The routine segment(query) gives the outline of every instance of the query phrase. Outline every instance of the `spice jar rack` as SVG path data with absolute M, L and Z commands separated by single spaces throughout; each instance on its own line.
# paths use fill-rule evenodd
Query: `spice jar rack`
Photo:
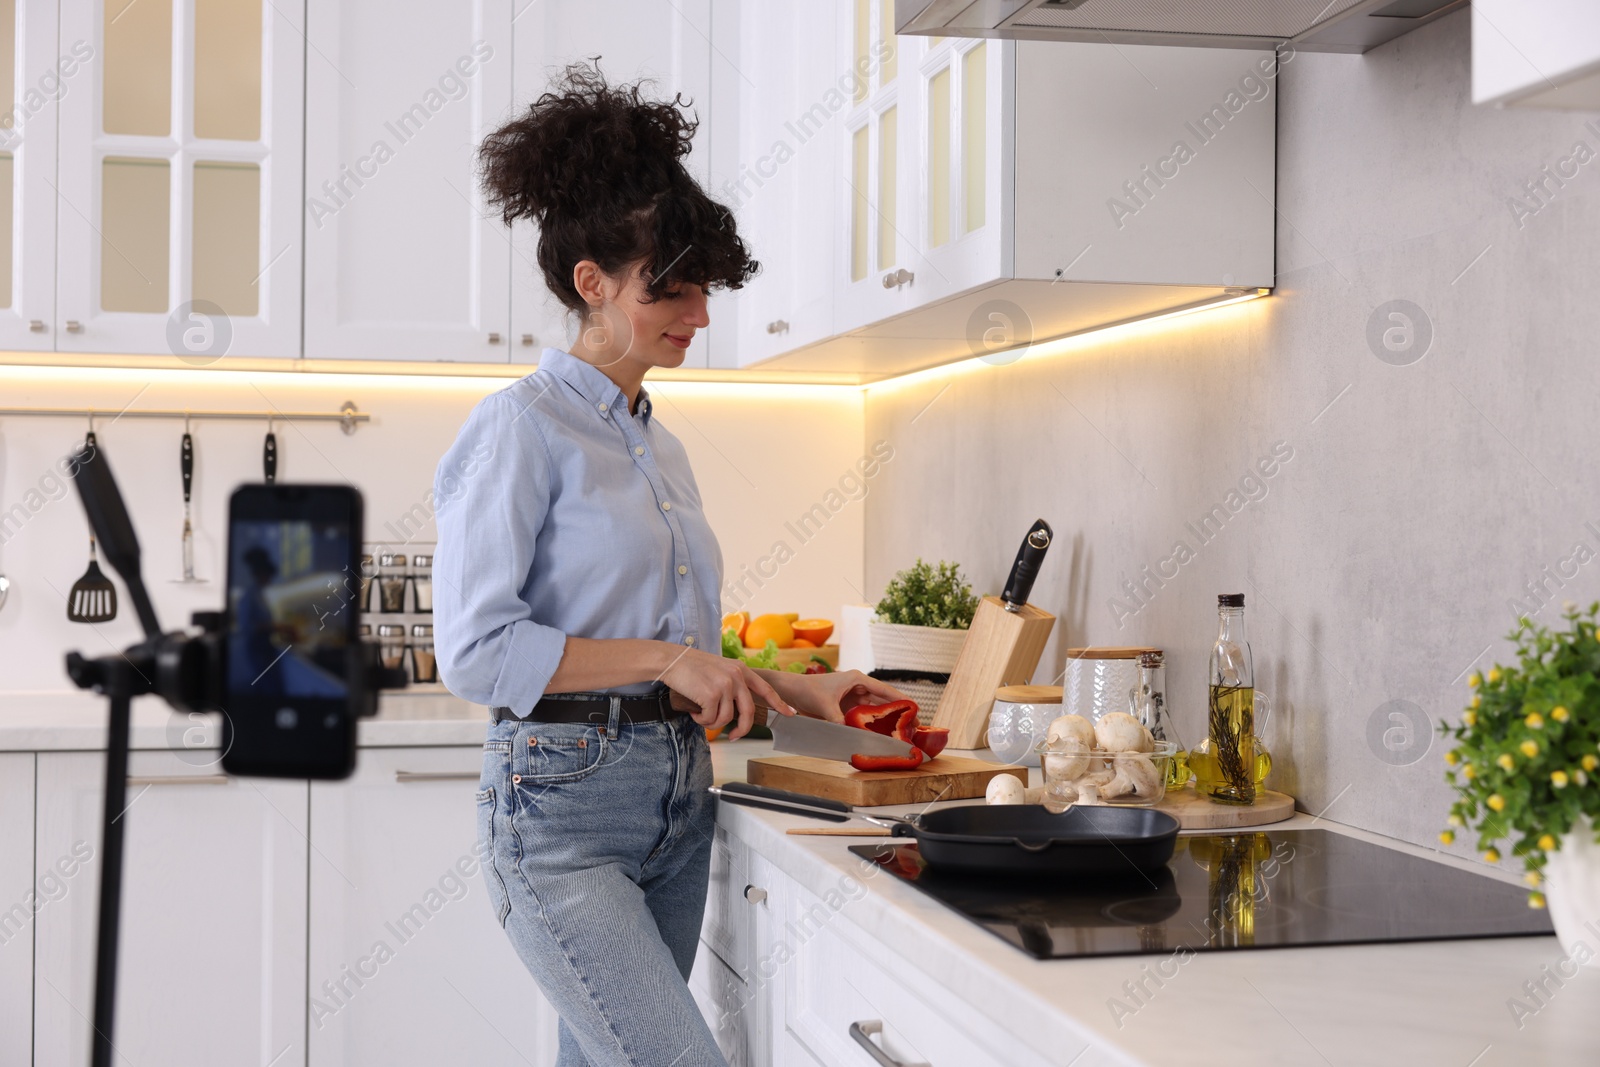
M 404 669 L 413 688 L 429 691 L 445 691 L 438 677 L 433 641 L 432 555 L 433 543 L 410 543 L 408 553 L 394 552 L 390 546 L 364 543 L 361 567 L 362 577 L 358 601 L 363 620 L 362 637 L 376 639 L 383 666 Z

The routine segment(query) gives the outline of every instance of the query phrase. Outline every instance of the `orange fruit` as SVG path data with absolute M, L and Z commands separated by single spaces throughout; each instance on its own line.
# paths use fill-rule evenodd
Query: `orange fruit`
M 792 625 L 794 623 L 798 621 L 800 617 L 798 613 L 782 613 L 782 617 Z
M 814 642 L 805 638 L 797 635 L 791 643 L 791 648 L 814 648 L 818 647 Z
M 807 619 L 795 621 L 792 626 L 797 638 L 803 638 L 810 642 L 816 647 L 820 647 L 826 643 L 834 628 L 832 621 L 824 619 Z
M 742 639 L 745 648 L 764 648 L 767 639 L 775 640 L 777 648 L 790 648 L 795 637 L 790 622 L 782 615 L 766 614 L 755 617 L 745 629 Z
M 733 630 L 743 642 L 746 628 L 751 620 L 746 612 L 740 611 L 726 614 L 722 617 L 721 626 L 723 631 Z

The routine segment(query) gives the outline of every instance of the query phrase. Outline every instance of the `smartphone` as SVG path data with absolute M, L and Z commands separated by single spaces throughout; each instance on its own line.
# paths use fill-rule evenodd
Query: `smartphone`
M 236 775 L 328 779 L 346 778 L 354 769 L 361 650 L 357 624 L 364 505 L 359 491 L 347 485 L 246 484 L 230 496 L 221 697 L 223 770 Z

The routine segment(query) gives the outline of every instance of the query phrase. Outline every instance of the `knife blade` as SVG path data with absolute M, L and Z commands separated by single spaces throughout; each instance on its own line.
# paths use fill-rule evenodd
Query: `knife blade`
M 789 716 L 768 710 L 767 724 L 773 735 L 774 749 L 783 752 L 847 762 L 853 754 L 880 756 L 909 757 L 914 749 L 912 745 L 893 737 L 868 730 L 834 723 L 804 715 Z
M 1035 522 L 1026 535 L 1015 559 L 1001 596 L 1003 606 L 1007 611 L 1016 612 L 1026 603 L 1053 533 L 1048 523 L 1041 518 Z

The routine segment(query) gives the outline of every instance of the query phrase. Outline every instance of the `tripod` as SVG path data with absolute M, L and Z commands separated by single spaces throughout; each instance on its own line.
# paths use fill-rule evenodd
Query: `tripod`
M 93 531 L 106 558 L 122 578 L 145 636 L 121 654 L 89 659 L 75 651 L 66 654 L 67 673 L 76 686 L 105 694 L 109 706 L 92 1029 L 92 1067 L 112 1067 L 126 796 L 132 697 L 155 692 L 180 712 L 220 711 L 223 673 L 223 640 L 226 618 L 223 612 L 196 612 L 190 620 L 200 633 L 162 632 L 142 578 L 139 543 L 103 449 L 87 442 L 71 456 L 72 476 Z M 377 647 L 362 643 L 350 660 L 350 714 L 357 716 L 375 715 L 377 689 L 405 687 L 404 671 L 383 668 L 376 662 Z

